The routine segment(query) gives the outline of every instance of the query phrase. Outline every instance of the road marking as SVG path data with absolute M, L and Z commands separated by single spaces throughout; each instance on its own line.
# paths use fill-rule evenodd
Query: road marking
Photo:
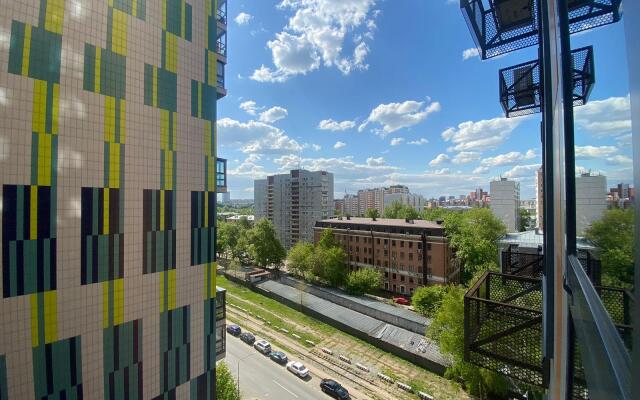
M 279 386 L 290 394 L 294 396 L 296 398 L 298 398 L 298 396 L 294 393 L 289 390 L 281 384 L 275 380 L 272 380 L 275 384 Z

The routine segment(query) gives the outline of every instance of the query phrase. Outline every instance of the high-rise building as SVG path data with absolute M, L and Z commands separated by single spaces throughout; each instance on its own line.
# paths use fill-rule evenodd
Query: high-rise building
M 359 199 L 357 195 L 350 195 L 346 194 L 344 198 L 344 210 L 343 215 L 356 216 L 360 215 L 359 206 Z
M 543 170 L 541 166 L 536 172 L 536 178 L 535 182 L 536 188 L 536 227 L 540 230 L 544 230 L 543 221 L 543 201 L 544 197 L 543 188 L 544 187 L 543 183 Z
M 93 1 L 89 2 L 13 0 L 3 4 L 0 28 L 8 43 L 0 49 L 0 79 L 3 95 L 0 125 L 5 152 L 0 159 L 2 276 L 0 306 L 0 397 L 4 399 L 90 399 L 215 398 L 215 362 L 225 355 L 225 291 L 216 287 L 216 196 L 225 180 L 224 162 L 216 155 L 216 100 L 225 96 L 224 71 L 226 60 L 226 0 Z
M 417 194 L 405 193 L 391 193 L 384 195 L 384 207 L 387 207 L 394 203 L 399 203 L 403 205 L 408 205 L 414 208 L 416 211 L 421 212 L 424 210 L 425 200 L 423 196 Z
M 576 178 L 576 234 L 582 236 L 594 221 L 601 219 L 605 210 L 607 209 L 607 194 L 606 177 L 602 175 L 593 175 L 589 173 L 584 173 Z
M 508 232 L 517 232 L 519 228 L 520 186 L 518 182 L 510 180 L 506 178 L 500 178 L 500 180 L 492 181 L 490 184 L 491 208 L 495 216 L 503 222 Z
M 385 204 L 385 196 L 391 194 L 409 194 L 409 187 L 402 185 L 393 185 L 389 187 L 383 187 L 363 189 L 359 190 L 355 196 L 356 200 L 352 199 L 354 195 L 345 195 L 345 213 L 346 213 L 352 216 L 364 216 L 369 209 L 374 209 L 378 210 L 379 214 L 383 216 Z M 348 201 L 356 201 L 357 205 L 352 204 L 354 203 L 347 204 Z
M 334 216 L 334 195 L 333 174 L 325 171 L 311 171 L 300 169 L 296 169 L 287 174 L 282 174 L 270 176 L 263 180 L 254 181 L 254 196 L 256 207 L 256 218 L 266 217 L 273 223 L 279 240 L 287 250 L 300 241 L 313 242 L 313 228 L 316 221 Z

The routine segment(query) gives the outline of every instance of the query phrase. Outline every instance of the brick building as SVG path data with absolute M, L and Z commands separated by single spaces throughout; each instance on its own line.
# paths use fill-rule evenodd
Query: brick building
M 317 243 L 323 231 L 330 228 L 348 256 L 350 269 L 355 270 L 362 268 L 375 268 L 383 272 L 383 288 L 394 293 L 411 294 L 418 287 L 430 284 L 456 283 L 460 272 L 453 267 L 451 251 L 442 225 L 436 222 L 420 220 L 355 218 L 329 218 L 315 223 L 314 238 Z

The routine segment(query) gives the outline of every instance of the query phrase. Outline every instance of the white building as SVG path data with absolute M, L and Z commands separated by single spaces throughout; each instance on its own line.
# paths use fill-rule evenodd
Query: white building
M 313 228 L 316 221 L 331 218 L 334 214 L 334 196 L 333 174 L 325 171 L 310 171 L 298 169 L 286 174 L 268 176 L 267 179 L 254 181 L 255 214 L 257 219 L 264 217 L 268 218 L 274 225 L 278 237 L 283 246 L 288 249 L 300 241 L 313 242 Z
M 510 180 L 506 178 L 501 179 L 490 183 L 491 208 L 495 216 L 503 222 L 508 232 L 517 232 L 519 228 L 520 186 L 518 182 Z
M 414 208 L 416 211 L 421 212 L 424 210 L 425 200 L 423 196 L 417 194 L 403 193 L 393 193 L 389 194 L 384 194 L 384 206 L 385 208 L 389 206 L 395 202 L 398 202 L 403 205 L 408 205 Z
M 607 208 L 607 196 L 606 177 L 602 175 L 593 175 L 586 173 L 576 177 L 576 234 L 582 236 L 586 230 L 593 222 L 602 218 L 604 212 Z
M 536 172 L 536 226 L 539 230 L 543 230 L 544 226 L 543 225 L 543 194 L 544 196 L 543 187 L 543 171 L 541 166 Z

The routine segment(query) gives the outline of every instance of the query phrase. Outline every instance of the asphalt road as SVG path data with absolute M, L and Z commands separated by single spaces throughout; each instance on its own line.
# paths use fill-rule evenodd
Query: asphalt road
M 260 353 L 251 346 L 247 345 L 238 338 L 227 333 L 226 352 L 225 360 L 233 375 L 237 380 L 239 370 L 240 378 L 240 391 L 244 400 L 265 399 L 290 400 L 327 400 L 332 399 L 320 391 L 319 385 L 320 379 L 312 375 L 310 380 L 302 380 L 287 370 L 285 366 L 281 366 Z

